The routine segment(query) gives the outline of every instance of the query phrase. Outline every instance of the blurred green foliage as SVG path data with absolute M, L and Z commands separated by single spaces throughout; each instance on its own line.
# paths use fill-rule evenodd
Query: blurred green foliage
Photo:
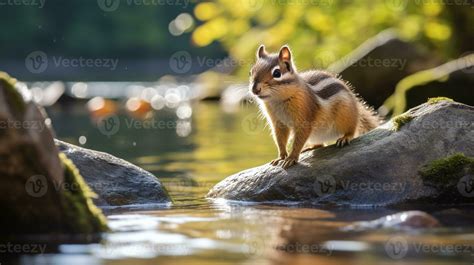
M 388 28 L 394 28 L 403 39 L 421 44 L 444 59 L 459 56 L 463 51 L 472 48 L 472 44 L 466 44 L 466 40 L 472 40 L 474 20 L 472 5 L 465 1 L 460 1 L 457 5 L 453 1 L 415 0 L 382 0 L 360 1 L 336 0 L 216 0 L 211 2 L 204 2 L 197 4 L 194 10 L 195 17 L 202 22 L 193 32 L 192 39 L 197 46 L 206 46 L 215 41 L 220 41 L 233 57 L 251 63 L 254 59 L 255 49 L 261 44 L 265 44 L 270 51 L 276 51 L 284 44 L 288 44 L 292 47 L 298 66 L 303 68 L 312 67 L 326 67 L 351 51 L 370 37 Z M 242 76 L 248 74 L 245 66 L 239 71 Z

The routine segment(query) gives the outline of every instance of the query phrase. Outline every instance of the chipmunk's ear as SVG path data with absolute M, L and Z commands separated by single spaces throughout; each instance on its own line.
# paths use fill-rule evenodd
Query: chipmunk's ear
M 290 48 L 286 45 L 280 49 L 279 55 L 279 59 L 283 62 L 291 62 L 292 58 L 292 56 Z
M 290 48 L 286 45 L 280 49 L 279 56 L 279 58 L 280 62 L 284 64 L 286 66 L 287 70 L 291 72 L 293 69 L 292 54 Z
M 260 45 L 260 46 L 257 51 L 256 56 L 257 54 L 257 58 L 262 58 L 267 56 L 267 51 L 266 53 L 265 47 L 264 45 Z

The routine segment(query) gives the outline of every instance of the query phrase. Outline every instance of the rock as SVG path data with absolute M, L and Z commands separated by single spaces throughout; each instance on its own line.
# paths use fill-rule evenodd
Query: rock
M 379 229 L 409 229 L 432 228 L 441 226 L 438 220 L 432 216 L 424 212 L 418 211 L 406 211 L 398 213 L 379 218 L 375 220 L 358 222 L 343 228 L 344 231 L 359 231 Z
M 57 140 L 55 140 L 56 144 L 61 152 L 74 162 L 87 183 L 98 196 L 94 201 L 99 206 L 117 206 L 141 204 L 154 204 L 169 203 L 170 199 L 165 189 L 154 175 L 126 161 L 105 153 L 83 148 Z
M 255 201 L 288 201 L 307 202 L 317 204 L 329 204 L 363 206 L 372 206 L 414 204 L 454 204 L 474 202 L 473 180 L 474 170 L 474 132 L 473 127 L 474 107 L 442 99 L 434 99 L 429 102 L 412 109 L 403 115 L 395 118 L 353 141 L 349 146 L 338 148 L 333 145 L 302 154 L 298 164 L 286 170 L 268 164 L 240 172 L 221 181 L 208 194 L 208 198 L 223 198 L 232 200 Z
M 340 74 L 343 79 L 349 81 L 358 93 L 372 106 L 379 107 L 395 90 L 397 83 L 405 77 L 419 71 L 439 65 L 439 61 L 428 55 L 413 44 L 403 41 L 392 30 L 388 30 L 382 32 L 365 42 L 351 53 L 328 67 L 329 70 Z
M 34 234 L 94 234 L 107 230 L 105 218 L 99 209 L 94 206 L 91 199 L 91 192 L 74 166 L 64 155 L 60 155 L 54 143 L 53 136 L 49 121 L 42 110 L 31 101 L 31 96 L 25 88 L 15 86 L 16 81 L 0 71 L 0 206 L 2 210 L 2 217 L 0 221 L 0 235 L 13 235 L 17 240 L 19 235 Z

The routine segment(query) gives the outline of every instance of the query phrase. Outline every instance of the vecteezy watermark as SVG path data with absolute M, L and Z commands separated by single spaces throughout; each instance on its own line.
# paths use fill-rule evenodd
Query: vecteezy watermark
M 451 242 L 444 243 L 432 242 L 418 242 L 413 240 L 409 240 L 403 236 L 394 236 L 385 242 L 385 251 L 388 256 L 393 259 L 398 260 L 405 258 L 409 253 L 417 254 L 417 256 L 425 254 L 434 255 L 451 256 L 467 254 L 471 257 L 474 253 L 474 245 L 466 243 L 449 243 Z
M 405 10 L 410 2 L 411 6 L 412 5 L 420 6 L 430 4 L 434 4 L 448 6 L 469 6 L 474 7 L 474 6 L 471 0 L 409 0 L 385 0 L 385 5 L 390 9 L 394 11 L 398 11 Z
M 138 253 L 149 253 L 165 255 L 171 255 L 179 253 L 181 254 L 190 252 L 189 247 L 185 244 L 160 243 L 148 242 L 128 242 L 119 241 L 115 242 L 110 242 L 106 244 L 102 244 L 98 249 L 98 255 L 106 258 L 108 257 L 115 258 L 118 256 L 128 256 L 133 257 Z
M 321 175 L 323 176 L 318 176 L 313 184 L 313 188 L 316 194 L 320 197 L 327 195 L 333 194 L 338 186 L 340 190 L 349 191 L 372 192 L 395 192 L 400 193 L 406 190 L 407 183 L 401 182 L 383 182 L 365 181 L 361 181 L 353 182 L 349 180 L 339 180 L 337 183 L 334 177 L 327 175 Z
M 261 116 L 257 113 L 253 113 L 244 117 L 244 118 L 241 123 L 242 129 L 243 127 L 244 132 L 250 135 L 254 135 L 262 133 L 265 129 L 266 123 Z
M 36 255 L 40 254 L 44 254 L 47 246 L 44 244 L 28 243 L 24 244 L 8 242 L 9 243 L 0 243 L 0 253 L 3 254 L 36 254 Z
M 119 60 L 112 58 L 95 58 L 73 57 L 68 58 L 61 56 L 52 56 L 50 60 L 45 52 L 41 51 L 34 51 L 27 55 L 25 61 L 25 65 L 28 71 L 32 73 L 36 74 L 44 72 L 47 68 L 52 66 L 58 68 L 97 68 L 108 69 L 112 71 L 116 70 Z
M 100 9 L 101 9 L 106 12 L 111 12 L 117 10 L 120 5 L 120 0 L 98 0 L 97 2 Z
M 25 189 L 28 195 L 33 196 L 31 197 L 38 198 L 43 196 L 47 193 L 48 189 L 48 183 L 46 177 L 42 175 L 35 175 L 28 178 L 25 184 Z
M 244 66 L 251 65 L 254 61 L 241 59 L 239 60 L 230 57 L 224 58 L 212 58 L 205 56 L 199 56 L 192 58 L 190 53 L 186 51 L 178 51 L 171 55 L 169 62 L 170 68 L 174 73 L 181 74 L 188 73 L 191 69 L 194 64 L 202 68 L 230 69 L 234 69 L 238 66 Z
M 179 51 L 177 52 L 176 52 L 170 57 L 169 64 L 172 71 L 178 74 L 183 74 L 188 72 L 191 68 L 193 63 L 192 60 L 191 55 L 186 51 Z
M 40 8 L 40 9 L 44 7 L 46 2 L 46 0 L 0 0 L 0 7 L 5 6 L 28 6 Z
M 16 120 L 9 120 L 5 121 L 0 121 L 0 130 L 13 129 L 18 129 L 33 130 L 41 132 L 46 128 L 46 126 L 45 122 L 36 120 L 32 120 L 30 121 L 26 120 L 22 121 Z
M 150 129 L 161 130 L 176 130 L 178 134 L 184 130 L 190 129 L 190 120 L 159 120 L 154 118 L 143 120 L 131 118 L 132 119 L 124 119 L 121 121 L 117 115 L 111 115 L 104 118 L 97 120 L 96 124 L 99 131 L 104 135 L 109 137 L 115 135 L 122 127 L 128 129 L 146 130 Z M 185 133 L 179 136 L 185 136 L 190 135 Z
M 118 116 L 116 115 L 110 115 L 100 119 L 98 119 L 96 125 L 100 132 L 104 135 L 108 137 L 114 135 L 119 131 L 120 127 L 120 120 Z
M 334 0 L 271 0 L 274 5 L 301 5 L 308 6 L 306 5 L 315 6 L 332 6 L 334 2 Z
M 251 11 L 255 11 L 253 12 L 260 10 L 263 6 L 265 1 L 269 1 L 267 0 L 240 0 L 240 4 L 241 4 L 246 8 Z
M 404 258 L 407 254 L 409 249 L 408 242 L 406 238 L 401 236 L 395 236 L 386 241 L 384 248 L 386 253 L 390 258 L 398 260 Z
M 470 198 L 474 197 L 474 176 L 472 175 L 466 175 L 460 179 L 457 185 L 457 188 L 459 192 L 462 196 Z
M 281 245 L 277 245 L 275 248 L 280 251 L 283 251 L 287 253 L 294 254 L 313 254 L 330 256 L 332 254 L 333 250 L 331 245 L 321 244 L 306 244 L 298 242 L 293 242 L 295 243 L 289 243 Z
M 193 189 L 197 188 L 201 188 L 206 190 L 210 190 L 215 184 L 215 182 L 207 181 L 195 181 L 191 179 L 187 180 L 183 179 L 182 180 L 174 181 L 165 183 L 165 187 L 169 190 L 175 192 L 184 192 L 189 191 L 189 188 L 193 188 Z
M 433 4 L 449 6 L 473 6 L 473 4 L 471 0 L 412 0 L 410 1 L 416 5 L 422 5 Z
M 44 196 L 48 191 L 50 187 L 54 190 L 58 192 L 63 191 L 71 191 L 71 192 L 84 190 L 80 184 L 76 183 L 60 182 L 62 183 L 53 182 L 52 185 L 48 185 L 48 182 L 46 177 L 42 175 L 35 175 L 28 178 L 25 184 L 25 189 L 28 195 L 35 198 L 39 198 Z M 101 182 L 95 183 L 91 182 L 87 184 L 93 191 L 97 190 L 112 189 L 120 184 L 114 183 Z
M 345 61 L 344 64 L 351 65 L 355 67 L 370 68 L 382 68 L 380 67 L 389 68 L 394 68 L 398 70 L 404 70 L 407 63 L 407 59 L 397 58 L 373 58 L 369 56 L 370 57 L 359 59 L 351 58 L 345 57 L 347 58 L 342 58 L 341 61 Z
M 153 6 L 180 6 L 184 9 L 190 5 L 190 0 L 97 0 L 99 8 L 106 12 L 111 12 L 115 11 L 120 7 L 121 3 L 125 3 L 128 6 L 144 6 L 148 7 Z
M 252 257 L 260 257 L 264 255 L 266 245 L 264 239 L 259 237 L 244 236 L 244 244 L 242 245 L 243 249 L 243 253 L 247 256 Z
M 403 10 L 407 7 L 408 1 L 409 0 L 385 0 L 385 5 L 390 9 L 394 11 L 399 11 Z
M 48 59 L 46 53 L 45 53 L 41 51 L 35 51 L 31 53 L 26 57 L 25 61 L 25 65 L 28 71 L 35 74 L 44 72 L 47 69 L 48 65 Z
M 316 193 L 319 197 L 324 197 L 322 196 L 333 194 L 336 190 L 336 181 L 334 177 L 327 175 L 317 176 L 316 180 L 313 185 L 313 188 Z

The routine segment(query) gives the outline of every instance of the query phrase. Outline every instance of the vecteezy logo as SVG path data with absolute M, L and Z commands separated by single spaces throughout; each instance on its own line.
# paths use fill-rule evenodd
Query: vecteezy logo
M 388 8 L 394 11 L 400 11 L 405 9 L 407 5 L 407 0 L 385 0 L 385 3 Z
M 408 243 L 406 239 L 404 237 L 400 236 L 396 236 L 389 239 L 385 244 L 385 250 L 388 256 L 389 256 L 393 259 L 401 259 L 405 257 L 408 252 Z
M 470 175 L 467 175 L 462 178 L 459 181 L 457 185 L 457 188 L 461 195 L 462 195 L 469 198 L 474 197 L 474 176 Z
M 265 0 L 245 0 L 243 1 L 247 1 L 243 3 L 248 7 L 249 10 L 253 11 L 257 11 L 262 8 L 263 5 Z
M 244 245 L 244 253 L 246 256 L 253 257 L 262 257 L 265 251 L 265 243 L 263 239 L 250 237 L 245 237 L 243 247 Z
M 25 65 L 28 71 L 35 74 L 41 73 L 45 71 L 47 69 L 48 65 L 48 58 L 45 52 L 41 51 L 35 51 L 31 53 L 26 57 L 25 61 Z
M 313 187 L 317 195 L 321 197 L 325 195 L 331 194 L 335 192 L 336 190 L 336 181 L 332 176 L 324 175 L 323 176 L 319 176 L 317 177 Z
M 26 182 L 25 187 L 26 192 L 31 196 L 37 198 L 41 197 L 45 195 L 48 189 L 48 186 L 46 177 L 42 175 L 34 175 L 29 178 Z
M 169 62 L 170 67 L 175 73 L 182 74 L 187 72 L 191 69 L 192 65 L 192 61 L 191 56 L 188 51 L 178 51 L 171 56 Z
M 117 10 L 120 4 L 120 0 L 98 0 L 98 5 L 103 11 L 107 12 L 111 12 Z
M 265 122 L 259 117 L 258 113 L 253 113 L 244 117 L 242 121 L 241 125 L 245 133 L 252 135 L 258 134 L 264 131 L 265 126 Z
M 99 130 L 102 134 L 107 136 L 109 137 L 115 134 L 119 131 L 120 125 L 120 121 L 118 116 L 116 115 L 112 115 L 102 118 L 97 121 L 97 126 Z

